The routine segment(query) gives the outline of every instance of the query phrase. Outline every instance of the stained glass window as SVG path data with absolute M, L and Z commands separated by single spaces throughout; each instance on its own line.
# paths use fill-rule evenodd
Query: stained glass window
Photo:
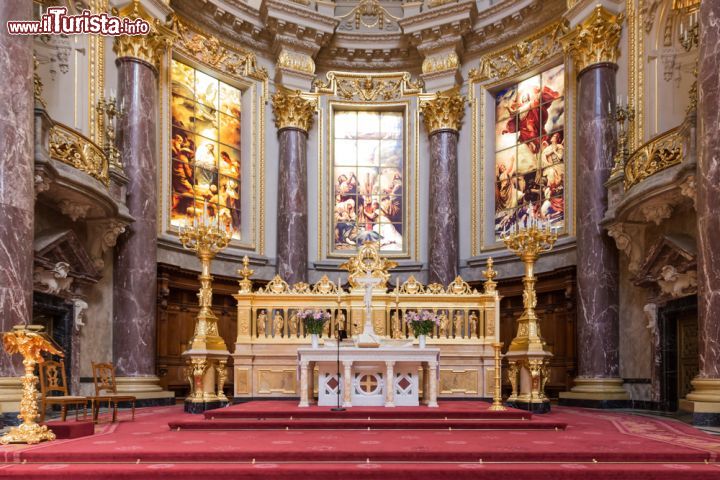
M 404 119 L 403 112 L 336 111 L 333 118 L 334 156 L 333 180 L 334 186 L 333 234 L 335 250 L 354 250 L 365 241 L 378 241 L 383 251 L 404 251 L 403 235 L 404 215 L 403 184 L 404 180 Z
M 498 239 L 504 231 L 532 216 L 549 222 L 551 226 L 563 227 L 565 212 L 564 113 L 564 69 L 561 65 L 502 90 L 496 96 L 495 153 L 495 235 Z
M 172 163 L 172 190 L 171 225 L 180 226 L 192 221 L 194 215 L 202 215 L 203 211 L 213 221 L 217 220 L 222 227 L 233 232 L 234 238 L 239 238 L 240 227 L 241 123 L 241 91 L 181 62 L 172 60 L 172 137 L 171 141 Z

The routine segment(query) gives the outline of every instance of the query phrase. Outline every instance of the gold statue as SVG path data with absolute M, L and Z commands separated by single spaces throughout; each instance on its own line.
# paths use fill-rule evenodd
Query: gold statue
M 267 315 L 265 310 L 261 310 L 257 318 L 257 331 L 258 337 L 266 337 Z
M 439 337 L 448 337 L 449 333 L 450 325 L 450 321 L 445 311 L 442 311 L 439 316 Z
M 478 336 L 478 330 L 477 332 L 478 324 L 478 317 L 475 311 L 471 311 L 469 317 L 469 330 L 468 337 L 471 338 Z
M 274 336 L 276 339 L 282 336 L 284 329 L 284 319 L 282 314 L 280 310 L 277 310 L 274 316 L 273 322 Z
M 342 310 L 338 310 L 337 316 L 336 319 L 336 330 L 346 330 L 346 318 L 344 313 Z
M 289 336 L 295 338 L 293 337 L 297 337 L 298 333 L 298 324 L 297 311 L 293 311 L 288 320 Z
M 23 364 L 25 368 L 25 374 L 22 378 L 22 396 L 18 418 L 23 419 L 23 424 L 13 428 L 0 439 L 1 444 L 16 443 L 36 444 L 45 440 L 50 441 L 56 438 L 54 433 L 45 426 L 38 425 L 35 421 L 38 415 L 36 382 L 37 378 L 34 374 L 35 364 L 43 362 L 42 352 L 47 352 L 58 355 L 63 356 L 62 352 L 52 344 L 50 339 L 42 332 L 43 327 L 39 325 L 23 325 L 15 325 L 12 330 L 3 334 L 3 344 L 5 349 L 9 354 L 20 353 L 23 357 Z
M 400 317 L 397 310 L 394 310 L 391 317 L 392 333 L 392 338 L 402 338 L 403 335 L 401 322 Z
M 454 338 L 462 338 L 462 334 L 464 319 L 464 315 L 462 311 L 456 310 L 453 315 L 454 331 Z

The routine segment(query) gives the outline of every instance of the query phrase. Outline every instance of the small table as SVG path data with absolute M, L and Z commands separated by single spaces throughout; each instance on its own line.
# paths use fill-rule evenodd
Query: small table
M 418 371 L 423 367 L 424 393 L 423 403 L 430 407 L 437 407 L 437 389 L 439 360 L 440 352 L 439 348 L 421 348 L 414 346 L 381 345 L 377 348 L 361 348 L 349 345 L 340 347 L 341 379 L 337 375 L 337 349 L 335 345 L 316 348 L 304 347 L 298 348 L 298 361 L 300 388 L 300 398 L 299 407 L 308 407 L 311 402 L 313 387 L 313 371 L 316 364 L 319 372 L 318 387 L 318 406 L 335 406 L 339 388 L 343 407 L 362 406 L 416 406 L 420 405 Z

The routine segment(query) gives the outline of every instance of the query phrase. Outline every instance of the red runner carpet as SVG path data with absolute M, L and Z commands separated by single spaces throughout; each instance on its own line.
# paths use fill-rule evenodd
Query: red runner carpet
M 485 430 L 440 428 L 403 430 L 330 428 L 326 429 L 252 430 L 212 430 L 170 429 L 167 424 L 195 421 L 203 417 L 186 414 L 179 406 L 138 409 L 136 421 L 130 421 L 129 412 L 122 412 L 119 424 L 101 424 L 92 436 L 28 446 L 11 445 L 0 448 L 4 463 L 0 465 L 0 478 L 120 479 L 135 478 L 294 478 L 311 475 L 313 480 L 358 478 L 373 479 L 396 477 L 406 479 L 481 478 L 548 479 L 720 479 L 720 440 L 676 421 L 629 414 L 557 407 L 548 415 L 536 415 L 525 422 L 544 421 L 568 424 L 566 429 Z M 292 406 L 288 401 L 276 406 L 253 401 L 254 405 L 229 408 L 209 415 L 235 422 L 242 419 L 226 417 L 232 411 L 275 408 L 279 412 Z M 451 411 L 468 407 L 464 418 L 482 402 L 444 402 L 435 412 Z M 388 413 L 382 413 L 383 421 L 393 420 Z M 428 420 L 436 421 L 435 413 L 428 413 Z M 280 414 L 275 420 L 289 421 Z

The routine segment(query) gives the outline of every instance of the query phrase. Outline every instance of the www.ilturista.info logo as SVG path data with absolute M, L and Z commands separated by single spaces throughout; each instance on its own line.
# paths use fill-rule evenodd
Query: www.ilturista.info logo
M 7 31 L 11 35 L 74 34 L 91 34 L 107 36 L 130 35 L 147 35 L 151 29 L 150 24 L 144 19 L 134 19 L 109 15 L 105 13 L 94 14 L 88 9 L 77 15 L 67 15 L 67 7 L 49 7 L 39 21 L 7 21 Z

